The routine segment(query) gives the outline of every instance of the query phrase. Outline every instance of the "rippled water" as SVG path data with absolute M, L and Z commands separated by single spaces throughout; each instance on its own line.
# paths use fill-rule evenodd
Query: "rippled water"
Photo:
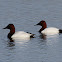
M 41 20 L 43 20 L 41 19 L 45 20 L 49 28 L 49 26 L 52 26 L 62 29 L 62 0 L 0 0 L 0 62 L 18 62 L 16 61 L 21 62 L 62 62 L 62 34 L 53 36 L 49 36 L 45 38 L 47 39 L 43 39 L 38 32 L 38 30 L 42 27 L 38 26 L 33 26 L 36 24 Z M 22 30 L 23 31 L 30 32 L 36 34 L 35 36 L 36 37 L 28 41 L 15 41 L 14 43 L 10 43 L 7 37 L 7 35 L 9 31 L 10 30 L 5 30 L 1 29 L 3 28 L 10 23 L 13 23 L 15 25 L 16 31 Z

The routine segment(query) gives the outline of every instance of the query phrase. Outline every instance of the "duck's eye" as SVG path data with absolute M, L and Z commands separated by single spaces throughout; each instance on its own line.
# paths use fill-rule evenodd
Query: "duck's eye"
M 41 21 L 41 23 L 42 23 L 42 22 Z

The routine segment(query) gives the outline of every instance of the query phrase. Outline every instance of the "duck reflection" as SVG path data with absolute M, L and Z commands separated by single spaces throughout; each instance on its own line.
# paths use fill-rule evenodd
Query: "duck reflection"
M 12 47 L 16 45 L 15 44 L 14 40 L 8 40 L 7 43 L 8 41 L 7 45 L 8 47 Z
M 46 35 L 45 34 L 41 34 L 39 37 L 42 39 L 46 40 Z

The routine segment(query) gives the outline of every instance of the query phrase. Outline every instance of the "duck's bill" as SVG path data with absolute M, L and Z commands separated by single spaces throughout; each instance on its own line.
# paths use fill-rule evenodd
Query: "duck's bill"
M 41 25 L 40 24 L 40 23 L 37 24 L 33 26 Z
M 9 29 L 9 26 L 4 27 L 6 28 L 2 28 L 5 29 Z
M 7 29 L 7 27 L 6 27 L 2 29 Z

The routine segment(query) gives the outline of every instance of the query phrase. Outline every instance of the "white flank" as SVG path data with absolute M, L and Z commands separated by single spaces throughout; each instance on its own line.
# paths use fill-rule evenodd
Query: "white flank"
M 47 35 L 54 35 L 59 33 L 59 29 L 52 27 L 44 29 L 41 33 Z
M 11 38 L 15 39 L 13 40 L 17 39 L 22 40 L 26 40 L 30 39 L 30 37 L 32 34 L 27 33 L 23 31 L 17 31 L 19 32 L 15 32 L 15 34 L 13 34 Z

